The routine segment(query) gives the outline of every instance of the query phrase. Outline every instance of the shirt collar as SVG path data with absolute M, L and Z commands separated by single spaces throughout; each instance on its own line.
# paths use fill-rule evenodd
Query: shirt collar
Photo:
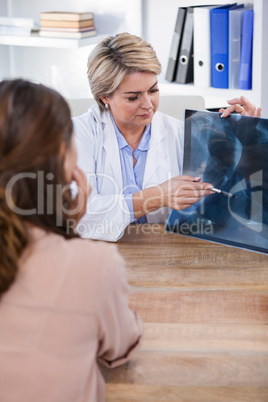
M 148 151 L 150 148 L 151 129 L 151 124 L 150 124 L 146 126 L 144 133 L 139 144 L 137 148 L 138 149 L 141 151 Z
M 150 124 L 146 126 L 144 133 L 137 148 L 138 149 L 141 151 L 148 151 L 150 147 L 149 142 L 150 142 L 151 132 L 151 124 Z M 117 126 L 112 115 L 113 114 L 110 114 L 114 127 L 118 143 L 119 147 L 119 148 L 121 151 L 124 147 L 129 146 L 123 135 L 122 135 Z

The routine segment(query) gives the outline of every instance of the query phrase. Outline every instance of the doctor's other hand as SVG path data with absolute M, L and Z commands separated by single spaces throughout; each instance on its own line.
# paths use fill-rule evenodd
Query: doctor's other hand
M 262 108 L 260 107 L 257 108 L 253 103 L 243 96 L 239 97 L 241 98 L 235 98 L 227 101 L 230 106 L 225 109 L 223 108 L 222 108 L 218 111 L 223 114 L 222 115 L 221 117 L 226 117 L 230 115 L 231 113 L 236 112 L 244 116 L 259 117 L 261 117 L 261 114 Z
M 163 198 L 163 205 L 177 210 L 182 210 L 188 208 L 192 205 L 200 200 L 207 195 L 212 194 L 212 191 L 209 191 L 214 187 L 209 183 L 200 182 L 200 178 L 187 175 L 179 175 L 161 184 L 160 186 L 162 190 Z
M 68 208 L 71 218 L 75 220 L 76 225 L 85 213 L 87 208 L 87 202 L 89 194 L 90 194 L 91 188 L 83 171 L 77 166 L 76 166 L 73 171 L 72 179 L 75 183 L 76 181 L 77 189 L 77 193 L 75 197 L 72 201 Z

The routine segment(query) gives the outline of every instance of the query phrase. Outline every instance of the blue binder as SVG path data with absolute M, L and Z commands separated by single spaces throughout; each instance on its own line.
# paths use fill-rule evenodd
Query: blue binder
M 251 89 L 252 85 L 252 56 L 253 34 L 253 29 L 254 11 L 251 9 L 247 9 L 244 13 L 243 30 L 242 34 L 241 57 L 240 62 L 239 85 L 239 89 L 243 89 L 247 90 Z
M 229 9 L 235 7 L 237 3 L 233 3 L 211 9 L 210 13 L 211 31 L 211 77 L 212 87 L 219 88 L 228 88 L 228 69 L 229 41 Z

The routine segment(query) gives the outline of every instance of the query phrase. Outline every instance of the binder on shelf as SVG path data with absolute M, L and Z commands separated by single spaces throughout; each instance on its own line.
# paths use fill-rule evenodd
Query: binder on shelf
M 252 53 L 253 37 L 254 15 L 254 11 L 251 9 L 247 9 L 244 11 L 243 28 L 242 36 L 241 53 L 240 69 L 239 78 L 239 89 L 243 89 L 248 90 L 252 88 Z
M 232 7 L 236 6 L 236 3 L 226 5 L 214 8 L 210 10 L 211 36 L 211 71 L 212 87 L 219 88 L 228 88 L 228 72 L 229 42 L 229 11 Z
M 193 13 L 194 7 L 187 7 L 184 27 L 181 46 L 178 62 L 176 77 L 175 81 L 179 83 L 185 84 L 186 83 L 193 82 Z
M 243 24 L 244 7 L 234 8 L 230 9 L 229 14 L 229 70 L 228 75 L 229 73 L 228 81 L 229 85 L 227 86 L 230 88 L 237 89 L 239 86 L 240 57 L 241 55 L 241 44 Z
M 194 56 L 194 85 L 203 88 L 207 88 L 211 86 L 211 59 L 210 36 L 210 10 L 216 6 L 205 6 L 203 7 L 195 7 L 194 10 L 194 48 L 193 52 Z
M 176 22 L 170 51 L 168 63 L 166 73 L 165 79 L 168 81 L 173 82 L 175 79 L 177 68 L 181 44 L 183 30 L 185 21 L 186 9 L 185 7 L 180 7 L 178 10 Z

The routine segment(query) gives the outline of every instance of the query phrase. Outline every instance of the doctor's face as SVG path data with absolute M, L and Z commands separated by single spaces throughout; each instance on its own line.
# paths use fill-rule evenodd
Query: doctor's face
M 146 72 L 135 72 L 126 76 L 112 96 L 108 98 L 102 98 L 103 102 L 109 104 L 109 107 L 115 121 L 119 129 L 123 129 L 125 127 L 132 129 L 143 127 L 151 123 L 154 114 L 157 110 L 159 105 L 159 91 L 157 78 L 157 74 Z

